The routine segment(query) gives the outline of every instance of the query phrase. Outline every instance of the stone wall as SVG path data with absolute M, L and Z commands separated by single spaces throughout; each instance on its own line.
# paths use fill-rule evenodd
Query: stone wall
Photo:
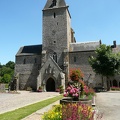
M 31 56 L 17 56 L 16 59 L 15 71 L 15 75 L 17 75 L 18 79 L 18 85 L 19 85 L 18 89 L 22 90 L 27 88 L 28 87 L 32 87 L 30 88 L 36 89 L 37 83 L 37 77 L 39 73 L 39 70 L 41 66 L 41 56 L 39 55 L 33 55 Z
M 42 67 L 39 73 L 38 80 L 38 85 L 37 83 L 38 86 L 36 87 L 42 86 L 46 86 L 46 83 L 49 78 L 50 78 L 54 79 L 55 83 L 55 88 L 57 88 L 61 85 L 65 86 L 63 85 L 61 80 L 64 78 L 61 77 L 62 71 L 62 70 L 57 64 L 57 62 L 56 64 L 52 58 L 49 58 L 46 62 Z
M 70 69 L 75 68 L 79 68 L 83 71 L 84 75 L 84 81 L 85 81 L 89 84 L 93 83 L 93 82 L 95 79 L 95 74 L 92 69 L 92 68 L 89 63 L 88 60 L 91 55 L 94 56 L 95 56 L 95 55 L 94 51 L 81 51 L 77 52 L 71 52 L 69 53 Z
M 5 84 L 0 83 L 0 92 L 5 92 Z
M 69 20 L 67 19 L 70 19 L 70 15 L 69 17 L 68 14 L 67 7 L 62 7 L 64 8 L 57 8 L 53 9 L 43 10 L 43 46 L 42 44 L 43 50 L 44 50 L 48 51 L 46 52 L 48 57 L 47 57 L 48 59 L 51 54 L 51 57 L 54 52 L 57 54 L 57 62 L 60 67 L 62 66 L 64 61 L 63 60 L 63 53 L 64 49 L 68 49 L 69 41 L 68 42 L 68 37 L 71 38 L 70 34 L 71 26 L 69 24 L 71 23 L 67 21 Z

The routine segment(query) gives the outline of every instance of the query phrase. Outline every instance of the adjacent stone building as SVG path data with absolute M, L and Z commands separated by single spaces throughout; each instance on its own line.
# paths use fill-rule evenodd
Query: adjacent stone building
M 73 29 L 71 27 L 71 16 L 68 7 L 65 2 L 65 0 L 47 0 L 47 2 L 44 8 L 43 9 L 43 20 L 42 41 L 42 45 L 37 45 L 25 46 L 21 47 L 16 55 L 15 75 L 16 75 L 18 79 L 17 82 L 17 86 L 19 90 L 27 89 L 27 87 L 31 87 L 32 89 L 36 90 L 40 87 L 38 86 L 43 86 L 44 91 L 54 91 L 61 85 L 65 87 L 66 84 L 69 79 L 69 70 L 73 68 L 79 68 L 83 71 L 85 78 L 84 76 L 84 81 L 86 81 L 89 85 L 93 86 L 97 83 L 93 82 L 97 78 L 96 76 L 89 64 L 88 61 L 89 56 L 93 55 L 94 56 L 95 55 L 94 50 L 95 52 L 96 48 L 100 46 L 101 42 L 100 40 L 91 42 L 77 43 L 76 42 Z

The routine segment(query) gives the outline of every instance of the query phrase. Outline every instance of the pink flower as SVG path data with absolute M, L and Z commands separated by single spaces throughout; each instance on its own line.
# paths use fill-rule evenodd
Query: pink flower
M 67 97 L 69 95 L 66 93 L 62 96 Z

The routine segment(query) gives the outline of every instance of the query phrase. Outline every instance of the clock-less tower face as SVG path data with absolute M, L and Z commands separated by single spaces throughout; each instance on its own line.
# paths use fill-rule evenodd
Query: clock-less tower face
M 69 41 L 71 41 L 71 30 L 70 19 L 70 15 L 68 10 L 68 6 L 66 6 L 66 4 L 64 0 L 48 0 L 43 10 L 43 34 L 42 38 L 43 42 L 42 49 L 45 50 L 46 50 L 47 56 L 52 56 L 56 55 L 57 60 L 56 61 L 59 65 L 60 67 L 63 63 L 63 51 L 67 49 L 68 51 L 69 49 Z

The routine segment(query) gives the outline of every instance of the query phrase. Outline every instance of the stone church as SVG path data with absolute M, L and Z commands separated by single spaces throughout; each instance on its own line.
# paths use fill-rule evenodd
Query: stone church
M 93 87 L 96 83 L 92 81 L 97 78 L 95 74 L 89 64 L 88 61 L 89 56 L 93 55 L 94 56 L 95 55 L 94 50 L 95 52 L 96 48 L 100 46 L 101 42 L 100 40 L 91 42 L 79 43 L 77 43 L 75 38 L 74 35 L 74 31 L 71 27 L 71 15 L 68 8 L 69 6 L 66 5 L 65 0 L 47 0 L 46 4 L 42 11 L 43 13 L 42 22 L 43 20 L 42 27 L 43 25 L 42 32 L 42 44 L 37 45 L 25 46 L 21 47 L 17 53 L 16 56 L 15 75 L 18 77 L 17 84 L 18 89 L 23 90 L 28 88 L 26 87 L 30 87 L 35 90 L 36 90 L 41 86 L 43 87 L 44 91 L 55 91 L 58 87 L 62 85 L 65 89 L 65 87 L 69 78 L 69 73 L 70 69 L 75 68 L 79 68 L 83 71 L 84 75 L 84 76 L 83 80 L 85 81 Z

